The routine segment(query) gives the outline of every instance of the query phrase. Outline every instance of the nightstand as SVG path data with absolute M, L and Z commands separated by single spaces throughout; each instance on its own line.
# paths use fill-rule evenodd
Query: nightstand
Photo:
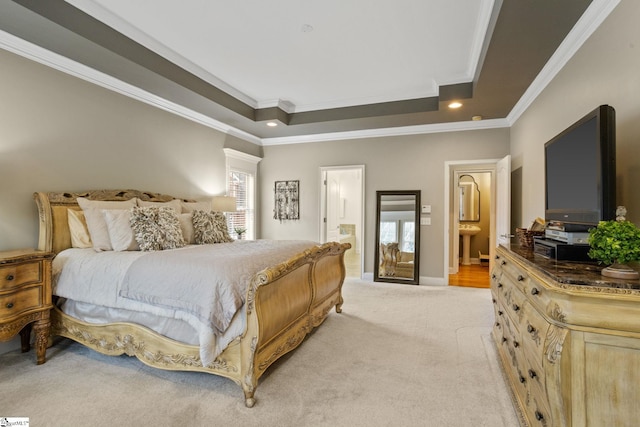
M 13 338 L 16 334 L 20 333 L 22 353 L 30 350 L 30 334 L 33 326 L 37 358 L 37 364 L 45 363 L 50 329 L 50 311 L 52 307 L 51 282 L 51 261 L 53 257 L 52 253 L 30 249 L 24 250 L 0 251 L 0 341 L 7 341 Z

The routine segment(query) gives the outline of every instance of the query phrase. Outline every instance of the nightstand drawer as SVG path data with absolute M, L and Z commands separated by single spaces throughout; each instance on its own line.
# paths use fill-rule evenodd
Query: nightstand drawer
M 42 263 L 37 261 L 20 264 L 8 265 L 0 267 L 0 291 L 10 290 L 21 286 L 33 283 L 37 283 L 42 281 L 42 273 L 41 269 Z
M 43 307 L 42 286 L 34 286 L 10 294 L 0 295 L 0 317 L 7 319 L 17 316 L 27 311 Z

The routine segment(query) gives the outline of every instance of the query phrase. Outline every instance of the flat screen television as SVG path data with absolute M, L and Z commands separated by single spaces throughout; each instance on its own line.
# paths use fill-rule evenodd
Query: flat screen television
M 546 197 L 545 218 L 548 223 L 552 223 L 568 232 L 584 232 L 596 225 L 601 220 L 610 220 L 615 218 L 616 200 L 615 123 L 615 111 L 611 106 L 601 105 L 545 144 L 545 181 Z

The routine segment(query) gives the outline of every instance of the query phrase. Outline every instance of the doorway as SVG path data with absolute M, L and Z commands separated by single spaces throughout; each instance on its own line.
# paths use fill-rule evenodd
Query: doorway
M 466 286 L 478 285 L 482 287 L 488 286 L 489 273 L 493 267 L 495 247 L 501 240 L 498 236 L 503 228 L 509 229 L 509 211 L 505 212 L 504 205 L 510 205 L 509 196 L 510 190 L 509 181 L 510 155 L 502 159 L 493 159 L 470 161 L 457 161 L 445 162 L 445 212 L 449 212 L 445 217 L 445 225 L 444 272 L 448 284 Z M 482 185 L 480 206 L 482 210 L 478 221 L 461 221 L 460 205 L 461 201 L 458 189 L 459 178 L 463 175 L 470 175 L 480 182 L 487 181 Z M 480 228 L 488 228 L 489 232 L 483 235 L 481 240 L 474 245 L 464 265 L 461 264 L 461 252 L 463 243 L 460 226 L 463 228 L 476 226 Z M 481 234 L 474 231 L 474 237 Z M 462 230 L 464 235 L 469 230 Z
M 321 196 L 320 207 L 321 211 L 320 238 L 321 242 L 335 241 L 343 243 L 350 243 L 352 247 L 345 254 L 345 264 L 347 276 L 361 278 L 363 273 L 363 257 L 364 197 L 364 165 L 344 166 L 320 167 L 321 179 Z

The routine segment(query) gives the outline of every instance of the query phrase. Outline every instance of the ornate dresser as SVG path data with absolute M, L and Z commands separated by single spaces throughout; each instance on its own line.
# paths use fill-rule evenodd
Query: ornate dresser
M 51 261 L 53 257 L 52 253 L 27 249 L 29 250 L 0 251 L 0 341 L 7 341 L 19 333 L 21 337 L 21 347 L 23 352 L 29 351 L 31 330 L 33 326 L 35 338 L 37 364 L 45 363 L 50 327 L 50 311 L 52 307 L 51 282 Z
M 491 274 L 491 289 L 495 313 L 493 335 L 501 361 L 523 424 L 534 426 L 636 426 L 640 417 L 640 282 L 606 278 L 600 275 L 601 265 L 549 260 L 533 254 L 532 250 L 514 246 L 510 248 L 501 246 L 497 249 L 495 266 Z

